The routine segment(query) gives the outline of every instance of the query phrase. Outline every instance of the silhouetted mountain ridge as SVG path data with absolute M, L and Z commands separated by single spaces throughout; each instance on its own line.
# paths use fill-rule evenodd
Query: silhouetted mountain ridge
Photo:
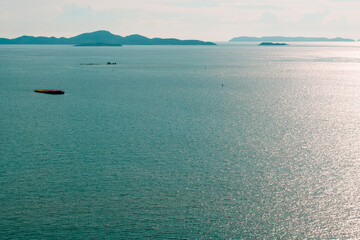
M 243 36 L 241 37 L 237 37 L 233 38 L 228 42 L 271 42 L 275 41 L 288 42 L 348 42 L 352 42 L 356 40 L 350 39 L 337 37 L 337 38 L 314 37 L 293 37 L 273 36 L 255 37 L 251 37 Z
M 65 44 L 94 44 L 101 43 L 106 44 L 129 45 L 217 45 L 211 42 L 207 42 L 196 40 L 182 40 L 171 38 L 168 39 L 156 38 L 151 39 L 141 35 L 135 34 L 124 37 L 116 35 L 104 30 L 88 33 L 84 33 L 73 37 L 67 38 L 43 37 L 23 36 L 13 39 L 0 38 L 0 44 Z
M 115 35 L 107 31 L 101 30 L 102 31 L 98 31 L 90 33 L 84 33 L 74 37 L 72 37 L 68 39 L 71 43 L 72 44 L 76 44 L 95 43 L 100 42 L 104 43 L 113 44 L 115 43 L 122 44 L 121 42 L 123 39 L 123 37 Z

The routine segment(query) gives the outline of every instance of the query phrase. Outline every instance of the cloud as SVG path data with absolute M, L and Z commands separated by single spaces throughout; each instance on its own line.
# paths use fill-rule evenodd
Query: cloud
M 88 15 L 92 15 L 93 11 L 91 7 L 89 6 L 85 7 L 81 7 L 77 5 L 65 5 L 63 8 L 63 13 L 58 16 L 66 18 L 70 17 L 71 18 L 78 18 L 87 17 Z
M 265 24 L 278 24 L 279 22 L 279 20 L 276 14 L 269 12 L 265 12 L 262 16 L 260 20 L 259 21 Z
M 229 3 L 226 3 L 220 4 L 220 6 L 233 8 L 237 8 L 245 10 L 281 10 L 282 8 L 282 7 L 278 5 L 262 4 L 245 4 L 242 2 L 233 2 Z
M 313 25 L 313 24 L 317 25 L 321 25 L 323 22 L 324 18 L 328 15 L 328 11 L 320 11 L 322 12 L 309 13 L 304 15 L 301 21 L 305 24 L 309 24 Z
M 0 0 L 0 26 L 3 37 L 13 37 L 25 34 L 32 35 L 40 35 L 71 36 L 82 32 L 103 29 L 109 30 L 121 35 L 136 33 L 151 36 L 189 38 L 198 38 L 206 40 L 225 40 L 238 35 L 309 35 L 338 36 L 359 38 L 358 31 L 360 24 L 360 17 L 356 10 L 360 8 L 360 2 L 353 0 L 342 1 L 336 0 L 295 0 L 291 1 L 279 0 L 174 0 L 134 0 L 130 1 L 120 0 L 59 0 L 55 1 L 41 0 Z

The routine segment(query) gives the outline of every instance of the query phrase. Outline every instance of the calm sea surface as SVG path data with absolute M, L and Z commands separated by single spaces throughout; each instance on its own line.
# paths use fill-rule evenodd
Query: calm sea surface
M 221 44 L 217 46 L 144 46 L 96 47 L 0 45 L 0 239 L 247 239 L 360 238 L 360 43 L 330 44 L 295 44 L 284 47 L 261 47 L 254 44 Z M 35 93 L 34 89 L 52 88 L 64 90 L 66 94 L 58 96 Z M 105 65 L 109 60 L 117 65 Z

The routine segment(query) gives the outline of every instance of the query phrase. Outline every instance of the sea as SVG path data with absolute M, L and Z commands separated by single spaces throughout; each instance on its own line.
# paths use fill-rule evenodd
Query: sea
M 63 45 L 0 45 L 0 239 L 360 239 L 360 42 L 347 43 L 292 43 L 288 46 L 259 46 L 255 43 L 220 43 L 216 46 L 156 46 L 78 47 Z M 65 91 L 65 95 L 51 95 L 33 92 L 36 89 L 59 89 Z

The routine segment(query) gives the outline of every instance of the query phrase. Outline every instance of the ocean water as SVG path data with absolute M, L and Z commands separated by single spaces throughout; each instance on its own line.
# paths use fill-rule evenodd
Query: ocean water
M 309 44 L 295 43 L 284 47 L 261 47 L 254 44 L 220 44 L 216 46 L 144 46 L 96 47 L 0 45 L 0 239 L 307 239 L 360 239 L 360 43 L 315 43 Z M 57 96 L 35 93 L 34 89 L 52 88 L 64 90 L 66 94 Z M 117 65 L 105 65 L 109 60 Z

